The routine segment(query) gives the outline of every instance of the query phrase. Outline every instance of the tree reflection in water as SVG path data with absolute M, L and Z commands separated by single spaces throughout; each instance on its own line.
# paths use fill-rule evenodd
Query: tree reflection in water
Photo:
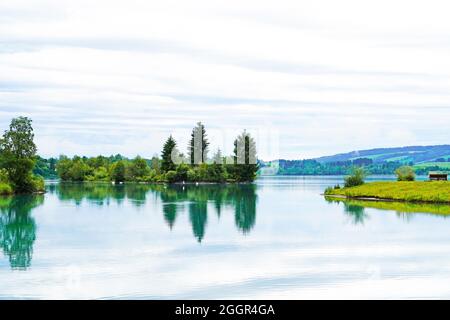
M 159 192 L 163 203 L 163 211 L 170 228 L 172 228 L 174 224 L 179 211 L 184 209 L 184 204 L 188 205 L 189 218 L 192 227 L 193 233 L 198 242 L 201 242 L 204 236 L 207 223 L 208 211 L 208 204 L 211 204 L 214 208 L 219 219 L 222 211 L 225 206 L 233 209 L 234 213 L 236 227 L 245 234 L 249 233 L 254 226 L 256 219 L 256 203 L 257 199 L 256 190 L 256 186 L 252 184 L 240 185 L 187 185 L 183 186 L 179 185 L 172 185 L 159 188 Z
M 342 203 L 344 207 L 344 213 L 350 216 L 354 224 L 362 224 L 370 217 L 366 212 L 367 208 L 392 211 L 396 212 L 398 217 L 409 222 L 415 215 L 431 215 L 437 217 L 446 218 L 450 217 L 450 204 L 434 203 L 427 203 L 396 201 L 374 201 L 351 199 L 341 199 L 326 195 L 325 200 L 330 203 Z
M 156 185 L 134 184 L 116 185 L 96 183 L 63 183 L 56 187 L 56 193 L 61 201 L 74 201 L 76 205 L 81 205 L 84 201 L 101 205 L 110 205 L 113 200 L 119 205 L 126 199 L 136 206 L 141 206 L 153 195 L 160 199 L 162 206 L 162 214 L 170 229 L 173 229 L 180 211 L 187 210 L 194 237 L 201 243 L 205 235 L 209 211 L 212 207 L 219 219 L 225 206 L 234 210 L 235 226 L 244 234 L 249 233 L 254 226 L 256 219 L 256 186 L 252 184 L 214 185 Z
M 349 203 L 344 203 L 344 212 L 349 215 L 353 224 L 364 224 L 364 222 L 369 216 L 365 213 L 365 209 L 363 206 L 351 204 Z
M 31 264 L 33 249 L 33 245 L 36 238 L 36 224 L 34 219 L 31 215 L 31 211 L 36 207 L 42 204 L 44 200 L 44 196 L 40 195 L 23 195 L 11 197 L 0 197 L 0 247 L 5 255 L 9 258 L 11 268 L 16 269 L 27 269 Z
M 369 215 L 366 213 L 365 208 L 363 205 L 353 203 L 352 201 L 342 200 L 344 199 L 338 199 L 331 197 L 325 197 L 325 200 L 329 203 L 338 203 L 336 204 L 342 203 L 344 207 L 344 213 L 349 216 L 352 223 L 356 225 L 360 224 L 363 225 L 366 219 L 369 219 Z

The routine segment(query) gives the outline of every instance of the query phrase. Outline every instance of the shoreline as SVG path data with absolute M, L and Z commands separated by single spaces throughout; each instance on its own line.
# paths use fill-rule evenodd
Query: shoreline
M 323 192 L 323 196 L 341 199 L 368 201 L 401 202 L 431 204 L 450 204 L 450 182 L 446 181 L 376 181 L 362 184 L 358 186 L 343 188 L 335 188 L 329 187 Z
M 336 194 L 320 194 L 326 198 L 334 198 L 346 200 L 358 200 L 362 201 L 381 202 L 399 202 L 403 203 L 424 204 L 439 204 L 450 205 L 450 201 L 436 201 L 414 200 L 409 200 L 399 199 L 385 198 L 357 196 L 348 196 Z
M 120 183 L 116 183 L 109 181 L 62 181 L 52 180 L 51 183 L 66 183 L 70 184 L 70 183 L 74 184 L 93 183 L 113 185 L 125 185 L 129 184 L 152 185 L 225 185 L 246 184 L 252 184 L 255 182 L 253 181 L 231 182 L 207 182 L 209 181 L 190 182 L 147 182 L 129 181 Z

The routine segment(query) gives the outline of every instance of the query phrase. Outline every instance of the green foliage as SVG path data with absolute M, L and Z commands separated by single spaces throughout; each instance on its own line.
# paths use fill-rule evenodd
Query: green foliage
M 188 174 L 190 167 L 189 165 L 185 164 L 181 164 L 177 166 L 176 171 L 176 181 L 188 181 Z
M 187 173 L 187 180 L 191 182 L 195 182 L 200 180 L 198 175 L 195 169 L 193 168 L 191 169 L 189 169 Z
M 254 140 L 245 131 L 235 140 L 235 159 L 243 159 L 242 163 L 237 160 L 235 164 L 224 164 L 222 153 L 218 150 L 213 163 L 205 163 L 208 144 L 203 124 L 199 123 L 194 129 L 192 138 L 200 136 L 200 143 L 199 147 L 195 138 L 192 146 L 201 148 L 200 152 L 203 156 L 203 160 L 196 164 L 190 164 L 182 163 L 176 166 L 172 159 L 175 151 L 178 155 L 175 140 L 170 136 L 165 143 L 162 152 L 162 159 L 154 157 L 150 161 L 140 157 L 130 160 L 120 155 L 112 156 L 108 158 L 101 156 L 91 158 L 74 156 L 71 160 L 65 156 L 61 156 L 55 165 L 58 176 L 64 181 L 101 181 L 158 183 L 167 182 L 171 183 L 186 182 L 207 182 L 222 183 L 227 181 L 232 182 L 250 182 L 255 179 L 258 168 L 256 161 L 256 148 Z M 181 154 L 178 158 L 185 158 Z
M 1 151 L 4 153 L 9 153 L 17 158 L 35 158 L 37 148 L 34 142 L 34 136 L 33 129 L 31 124 L 33 120 L 24 117 L 13 118 L 10 125 L 9 130 L 5 131 L 1 143 Z
M 45 159 L 41 157 L 37 156 L 35 165 L 33 169 L 33 174 L 41 176 L 45 178 L 46 179 L 56 179 L 58 176 L 56 170 L 57 159 L 53 158 Z
M 450 158 L 446 161 L 448 162 L 439 161 L 433 162 L 429 162 L 417 164 L 414 165 L 413 168 L 416 174 L 421 175 L 426 175 L 431 171 L 450 171 Z M 445 159 L 440 159 L 443 160 Z
M 372 174 L 393 174 L 396 169 L 403 165 L 402 163 L 397 161 L 379 162 L 375 163 L 369 159 L 358 159 L 345 161 L 341 161 L 321 163 L 313 159 L 309 159 L 307 160 L 279 160 L 276 162 L 268 162 L 259 164 L 263 168 L 277 166 L 277 174 L 280 175 L 346 175 L 350 173 L 353 167 L 357 166 L 362 167 L 368 172 Z
M 2 168 L 0 168 L 0 183 L 9 183 L 9 179 L 7 170 Z
M 245 131 L 235 139 L 234 144 L 234 165 L 227 165 L 227 169 L 229 173 L 229 177 L 235 181 L 240 182 L 249 182 L 253 181 L 256 177 L 258 169 L 258 165 L 256 162 L 256 144 L 253 138 Z
M 150 164 L 151 170 L 153 170 L 156 174 L 160 174 L 161 171 L 162 161 L 155 156 L 150 160 Z
M 70 174 L 69 176 L 69 171 L 72 165 L 72 161 L 68 158 L 65 156 L 61 156 L 56 166 L 56 170 L 59 177 L 64 181 L 70 181 L 71 179 Z
M 150 173 L 150 169 L 145 159 L 142 158 L 138 156 L 133 160 L 126 166 L 126 180 L 129 181 L 135 181 L 137 182 L 144 181 L 146 176 L 147 177 Z
M 13 193 L 13 189 L 12 188 L 9 184 L 4 182 L 0 182 L 0 195 L 9 195 Z
M 334 189 L 335 190 L 337 190 L 341 189 L 340 185 L 338 184 L 333 187 L 327 187 L 324 192 L 324 194 L 333 194 Z
M 172 153 L 175 149 L 176 147 L 176 143 L 172 136 L 169 136 L 163 147 L 161 158 L 162 158 L 161 165 L 161 170 L 165 172 L 172 170 L 172 171 L 175 170 L 176 166 L 174 162 L 172 160 Z
M 124 160 L 120 160 L 112 164 L 111 169 L 111 180 L 112 180 L 117 183 L 120 182 L 124 182 L 125 180 L 126 169 Z
M 90 166 L 89 166 L 82 160 L 78 158 L 78 159 L 73 162 L 68 172 L 69 176 L 70 176 L 72 181 L 76 181 L 80 182 L 85 180 L 85 177 L 91 174 L 93 170 Z
M 87 177 L 87 180 L 94 181 L 109 181 L 109 176 L 107 168 L 106 168 L 102 166 L 99 167 L 94 169 L 93 174 L 93 175 Z
M 330 187 L 327 187 L 324 192 L 325 195 L 333 194 L 333 192 L 334 188 Z
M 207 180 L 211 182 L 216 182 L 218 183 L 225 182 L 227 176 L 225 171 L 223 165 L 214 163 L 215 164 L 208 165 L 207 168 L 206 172 Z
M 166 177 L 167 182 L 172 183 L 178 181 L 176 180 L 177 176 L 177 172 L 172 170 L 168 171 L 165 175 L 165 179 Z
M 344 179 L 346 188 L 351 187 L 358 186 L 364 184 L 364 180 L 367 174 L 366 173 L 364 169 L 360 167 L 357 167 L 353 168 L 352 173 Z
M 397 176 L 397 180 L 400 181 L 414 181 L 415 179 L 415 173 L 412 167 L 408 166 L 402 166 L 395 171 L 395 173 Z
M 45 190 L 45 182 L 43 177 L 39 176 L 33 176 L 32 179 L 33 190 L 39 192 L 44 192 Z
M 6 170 L 8 174 L 8 180 L 15 192 L 32 192 L 36 191 L 32 171 L 35 165 L 36 147 L 34 140 L 34 135 L 31 120 L 25 117 L 20 117 L 12 119 L 9 130 L 6 130 L 0 142 L 0 166 Z

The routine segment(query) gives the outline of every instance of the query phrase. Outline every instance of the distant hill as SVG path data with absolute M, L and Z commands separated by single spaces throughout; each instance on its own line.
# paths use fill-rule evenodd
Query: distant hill
M 337 175 L 348 174 L 355 166 L 364 167 L 367 172 L 371 174 L 393 174 L 398 167 L 405 165 L 412 165 L 417 175 L 424 175 L 431 171 L 450 170 L 450 145 L 436 145 L 434 146 L 412 146 L 392 148 L 383 148 L 355 151 L 312 159 L 300 160 L 286 160 L 282 159 L 266 162 L 260 160 L 260 174 L 265 175 Z
M 437 145 L 433 146 L 413 146 L 390 148 L 381 148 L 365 150 L 353 151 L 351 152 L 316 158 L 314 159 L 320 163 L 325 163 L 345 161 L 352 161 L 357 159 L 366 158 L 370 159 L 375 163 L 379 163 L 393 161 L 405 163 L 409 163 L 413 162 L 415 164 L 429 162 L 442 162 L 449 161 L 450 157 L 450 145 Z

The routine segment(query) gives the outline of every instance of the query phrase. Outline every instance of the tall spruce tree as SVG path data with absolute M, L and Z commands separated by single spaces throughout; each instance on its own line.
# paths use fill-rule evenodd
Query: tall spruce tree
M 176 142 L 173 138 L 171 134 L 168 139 L 166 141 L 163 147 L 162 154 L 161 170 L 165 172 L 176 169 L 176 165 L 175 164 L 172 160 L 172 153 L 173 151 L 176 147 Z
M 206 137 L 206 131 L 204 125 L 200 122 L 198 122 L 196 127 L 194 127 L 191 134 L 191 138 L 188 149 L 189 158 L 192 165 L 197 164 L 205 163 L 207 159 L 207 156 L 209 143 Z
M 256 154 L 256 144 L 254 140 L 251 135 L 245 131 L 235 139 L 234 144 L 234 173 L 236 181 L 253 181 L 256 177 L 256 173 L 258 169 Z

